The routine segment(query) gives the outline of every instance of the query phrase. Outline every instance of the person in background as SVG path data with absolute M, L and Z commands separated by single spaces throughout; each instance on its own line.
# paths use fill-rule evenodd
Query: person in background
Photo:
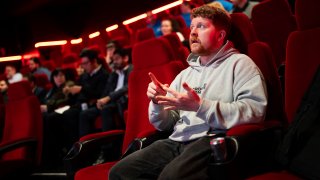
M 64 146 L 63 141 L 60 140 L 64 138 L 63 129 L 60 122 L 55 119 L 51 119 L 49 118 L 57 114 L 53 111 L 61 107 L 72 104 L 72 103 L 68 96 L 63 93 L 63 88 L 68 85 L 68 83 L 74 84 L 74 81 L 67 81 L 64 69 L 58 68 L 53 70 L 51 74 L 50 80 L 52 87 L 46 95 L 44 103 L 39 106 L 41 110 L 43 118 L 43 140 L 44 138 L 43 144 L 43 148 L 42 165 L 46 167 L 56 167 L 62 164 L 62 158 L 64 154 L 62 150 Z
M 153 12 L 149 11 L 145 13 L 147 14 L 146 20 L 147 26 L 147 27 L 152 28 L 156 37 L 160 37 L 162 35 L 161 30 L 161 20 L 157 18 L 157 15 L 152 13 Z
M 127 99 L 128 83 L 128 79 L 129 75 L 132 70 L 132 66 L 129 62 L 130 52 L 126 49 L 119 49 L 115 50 L 112 58 L 114 62 L 114 71 L 110 74 L 107 82 L 103 91 L 101 98 L 97 99 L 96 106 L 81 112 L 79 122 L 79 133 L 80 137 L 94 132 L 94 120 L 101 114 L 103 121 L 103 125 L 102 130 L 105 131 L 110 130 L 116 128 L 113 118 L 116 113 L 124 122 L 123 115 L 124 112 L 127 107 L 128 100 Z
M 65 86 L 62 91 L 69 97 L 67 98 L 72 98 L 73 103 L 69 109 L 58 115 L 51 115 L 50 121 L 58 121 L 62 123 L 61 126 L 64 128 L 66 135 L 63 139 L 66 141 L 66 145 L 67 149 L 71 147 L 73 143 L 77 141 L 79 136 L 78 130 L 79 124 L 79 116 L 80 112 L 85 110 L 91 107 L 95 106 L 97 99 L 101 97 L 104 87 L 107 82 L 109 74 L 102 66 L 99 62 L 99 52 L 94 49 L 84 48 L 80 54 L 81 61 L 81 65 L 85 72 L 80 76 L 78 81 L 74 85 L 70 86 Z
M 52 85 L 52 87 L 48 92 L 45 97 L 45 102 L 41 104 L 40 108 L 42 113 L 50 113 L 54 111 L 56 109 L 64 105 L 67 105 L 68 103 L 68 98 L 63 92 L 63 88 L 65 87 L 66 83 L 67 82 L 65 73 L 63 69 L 57 68 L 51 74 L 50 81 Z
M 106 55 L 105 60 L 107 64 L 112 71 L 114 65 L 113 62 L 112 57 L 114 53 L 114 51 L 118 49 L 119 48 L 121 48 L 120 44 L 116 41 L 115 40 L 111 40 L 107 43 L 106 48 Z
M 32 74 L 45 74 L 47 76 L 48 80 L 50 80 L 51 72 L 46 68 L 41 66 L 41 64 L 39 58 L 35 57 L 31 58 L 28 62 L 28 66 Z
M 231 19 L 227 11 L 218 8 L 205 5 L 193 9 L 191 16 L 192 21 L 190 27 L 191 31 L 189 40 L 192 53 L 188 56 L 189 67 L 176 76 L 171 85 L 163 84 L 150 72 L 149 74 L 151 81 L 148 86 L 147 95 L 150 100 L 149 109 L 149 121 L 158 131 L 173 131 L 169 138 L 156 141 L 150 145 L 127 156 L 121 160 L 110 169 L 109 180 L 126 179 L 156 179 L 160 180 L 167 179 L 208 179 L 208 164 L 212 151 L 210 145 L 211 137 L 207 135 L 219 132 L 225 132 L 232 127 L 242 124 L 263 122 L 267 106 L 267 94 L 265 81 L 259 69 L 249 57 L 239 53 L 227 39 L 231 24 Z
M 204 3 L 208 5 L 211 5 L 216 3 L 220 3 L 226 11 L 230 13 L 233 9 L 233 5 L 230 0 L 204 0 Z
M 214 1 L 214 2 L 207 4 L 207 5 L 215 7 L 220 8 L 224 10 L 225 10 L 224 6 L 218 1 Z
M 180 33 L 180 28 L 178 22 L 175 20 L 171 18 L 166 18 L 161 21 L 161 29 L 162 35 L 167 35 L 172 33 L 176 33 L 178 36 L 181 42 L 185 41 L 185 39 L 181 32 Z
M 23 77 L 21 73 L 17 72 L 17 70 L 15 66 L 11 65 L 7 65 L 5 68 L 5 74 L 9 84 L 21 81 L 22 79 L 23 81 Z
M 248 0 L 231 0 L 231 3 L 232 1 L 234 7 L 232 11 L 230 12 L 233 13 L 239 13 L 239 12 L 243 13 L 247 15 L 250 20 L 251 18 L 251 14 L 253 7 L 259 3 L 259 2 L 252 1 Z
M 191 19 L 190 15 L 193 8 L 194 8 L 194 4 L 193 6 L 190 1 L 182 1 L 184 2 L 180 5 L 181 15 L 185 22 L 188 28 L 189 26 L 190 28 Z
M 46 92 L 44 88 L 37 86 L 36 81 L 36 77 L 32 74 L 28 74 L 24 75 L 23 79 L 29 81 L 31 88 L 31 89 L 33 93 L 38 99 L 41 105 L 42 104 L 46 101 L 45 100 Z
M 133 68 L 131 64 L 129 64 L 130 59 L 130 51 L 126 49 L 117 49 L 114 53 L 112 58 L 114 63 L 114 71 L 110 74 L 102 95 L 97 101 L 96 106 L 81 112 L 79 122 L 79 137 L 95 132 L 94 122 L 98 116 L 102 116 L 102 131 L 106 131 L 114 129 L 122 129 L 125 127 L 124 122 L 124 112 L 128 106 L 128 98 L 127 94 L 128 90 L 128 81 L 129 75 Z M 94 164 L 99 164 L 110 158 L 114 157 L 112 146 L 103 146 L 100 155 Z M 118 117 L 119 119 L 115 121 L 114 117 Z
M 4 104 L 5 103 L 8 101 L 7 91 L 8 87 L 8 84 L 6 80 L 0 80 L 0 92 L 2 96 Z

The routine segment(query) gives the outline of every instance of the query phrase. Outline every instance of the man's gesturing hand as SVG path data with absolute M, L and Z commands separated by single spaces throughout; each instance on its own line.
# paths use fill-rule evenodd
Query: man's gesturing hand
M 151 81 L 148 86 L 147 93 L 148 98 L 152 100 L 154 103 L 158 103 L 156 99 L 156 97 L 160 95 L 165 96 L 167 92 L 163 89 L 166 87 L 169 87 L 168 84 L 163 84 L 158 80 L 157 79 L 154 75 L 153 73 L 149 72 L 149 75 L 151 79 Z
M 164 105 L 166 110 L 179 110 L 192 111 L 196 111 L 200 108 L 199 107 L 202 102 L 202 100 L 193 89 L 189 87 L 187 83 L 183 83 L 183 88 L 188 92 L 184 93 L 181 93 L 173 90 L 167 87 L 163 87 L 163 90 L 171 94 L 172 96 L 173 97 L 169 97 L 164 95 L 160 95 L 156 96 L 156 100 L 160 105 Z

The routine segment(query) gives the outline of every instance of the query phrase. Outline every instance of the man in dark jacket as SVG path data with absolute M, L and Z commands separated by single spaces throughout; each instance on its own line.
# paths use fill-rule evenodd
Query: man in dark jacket
M 128 101 L 127 97 L 128 85 L 128 78 L 131 71 L 132 67 L 129 63 L 129 56 L 130 52 L 125 49 L 117 49 L 112 57 L 114 66 L 114 71 L 110 74 L 102 95 L 100 99 L 97 100 L 96 106 L 89 109 L 81 112 L 79 123 L 79 133 L 80 137 L 86 135 L 95 131 L 94 126 L 94 122 L 97 117 L 101 115 L 103 122 L 102 126 L 102 130 L 105 131 L 117 128 L 123 128 L 123 113 L 127 108 Z M 117 125 L 113 117 L 118 116 L 120 119 L 121 127 L 116 127 Z

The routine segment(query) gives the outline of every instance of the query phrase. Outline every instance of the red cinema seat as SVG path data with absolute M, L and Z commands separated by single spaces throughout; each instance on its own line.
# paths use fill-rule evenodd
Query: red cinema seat
M 153 29 L 151 28 L 145 27 L 147 28 L 138 29 L 136 33 L 136 43 L 139 42 L 150 39 L 155 38 L 155 35 Z
M 7 178 L 11 179 L 30 171 L 40 163 L 40 160 L 42 148 L 42 118 L 40 110 L 40 105 L 36 97 L 32 94 L 29 82 L 25 81 L 10 84 L 8 90 L 8 101 L 6 105 L 5 122 L 3 137 L 0 144 L 0 178 Z
M 227 136 L 235 137 L 238 141 L 239 147 L 238 152 L 232 161 L 227 163 L 223 163 L 219 165 L 210 166 L 209 168 L 213 168 L 209 172 L 212 179 L 216 179 L 222 176 L 228 179 L 244 179 L 262 171 L 267 171 L 269 167 L 267 166 L 274 162 L 271 158 L 276 136 L 275 135 L 283 125 L 284 119 L 284 113 L 282 93 L 280 83 L 272 53 L 270 48 L 267 44 L 257 40 L 252 24 L 248 17 L 242 13 L 231 14 L 232 23 L 232 27 L 229 39 L 233 42 L 235 47 L 241 52 L 248 55 L 260 69 L 264 77 L 267 86 L 268 98 L 268 103 L 265 121 L 261 123 L 251 124 L 245 124 L 234 127 L 225 132 Z M 217 172 L 217 168 L 221 168 L 221 172 Z
M 259 40 L 267 43 L 271 48 L 275 58 L 277 67 L 284 63 L 285 59 L 286 51 L 286 45 L 289 34 L 296 29 L 296 23 L 287 0 L 267 0 L 258 4 L 253 8 L 252 13 L 252 21 Z
M 291 33 L 288 38 L 286 54 L 285 95 L 285 111 L 289 124 L 293 120 L 300 103 L 304 94 L 307 90 L 320 63 L 320 58 L 318 52 L 318 45 L 320 41 L 320 19 L 318 15 L 318 10 L 320 6 L 320 1 L 316 0 L 297 0 L 295 5 L 298 30 Z M 249 178 L 252 180 L 256 180 L 267 179 L 280 180 L 307 179 L 304 177 L 300 177 L 290 172 L 290 169 L 284 169 L 280 171 L 275 171 Z

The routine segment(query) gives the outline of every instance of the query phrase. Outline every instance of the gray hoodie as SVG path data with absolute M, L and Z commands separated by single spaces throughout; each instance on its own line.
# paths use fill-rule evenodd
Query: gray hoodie
M 156 129 L 161 130 L 174 130 L 172 134 L 169 138 L 175 141 L 183 142 L 206 136 L 208 131 L 217 130 L 225 130 L 240 124 L 251 123 L 257 123 L 263 121 L 265 115 L 267 103 L 267 93 L 264 79 L 261 72 L 252 60 L 248 56 L 241 54 L 232 47 L 232 42 L 227 42 L 212 59 L 205 65 L 200 65 L 200 57 L 191 53 L 187 59 L 190 66 L 179 74 L 177 76 L 169 87 L 181 93 L 186 93 L 186 90 L 181 86 L 185 81 L 190 87 L 194 89 L 203 100 L 197 112 L 180 110 L 178 111 L 167 111 L 163 110 L 163 106 L 155 104 L 151 101 L 149 107 L 149 119 Z M 169 93 L 167 96 L 171 96 Z

